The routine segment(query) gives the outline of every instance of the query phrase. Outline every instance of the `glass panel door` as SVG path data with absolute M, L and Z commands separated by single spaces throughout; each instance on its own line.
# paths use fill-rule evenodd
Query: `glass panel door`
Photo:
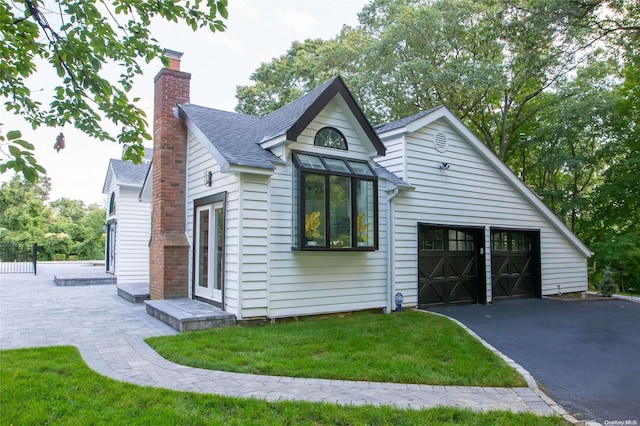
M 210 246 L 210 205 L 197 208 L 196 216 L 196 259 L 195 266 L 196 272 L 195 295 L 200 297 L 211 298 L 210 281 L 210 276 L 209 272 L 210 266 L 210 258 L 209 254 Z
M 216 226 L 211 228 L 215 229 L 214 244 L 215 255 L 213 256 L 214 262 L 214 266 L 213 271 L 215 271 L 213 286 L 213 301 L 222 302 L 222 294 L 224 278 L 224 250 L 225 246 L 224 229 L 225 229 L 224 222 L 224 210 L 221 203 L 213 206 L 214 212 L 214 224 Z
M 201 206 L 196 209 L 195 238 L 196 251 L 195 256 L 195 295 L 222 304 L 222 297 L 224 278 L 224 211 L 222 203 L 210 205 Z

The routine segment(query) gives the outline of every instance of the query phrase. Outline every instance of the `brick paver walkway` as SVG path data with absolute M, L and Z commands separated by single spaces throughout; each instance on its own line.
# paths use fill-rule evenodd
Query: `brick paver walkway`
M 242 374 L 198 369 L 179 365 L 163 359 L 144 342 L 145 337 L 175 334 L 175 330 L 146 314 L 144 306 L 130 303 L 118 297 L 114 285 L 70 287 L 58 287 L 53 284 L 53 273 L 60 273 L 60 268 L 103 268 L 83 265 L 65 265 L 41 264 L 37 278 L 28 274 L 0 275 L 0 349 L 6 349 L 58 345 L 75 345 L 87 364 L 98 373 L 121 381 L 182 391 L 191 391 L 241 397 L 258 397 L 271 401 L 290 400 L 323 401 L 344 404 L 392 405 L 409 408 L 424 408 L 443 405 L 469 408 L 482 411 L 493 410 L 530 411 L 544 416 L 562 410 L 536 388 L 496 388 L 414 385 L 293 378 Z

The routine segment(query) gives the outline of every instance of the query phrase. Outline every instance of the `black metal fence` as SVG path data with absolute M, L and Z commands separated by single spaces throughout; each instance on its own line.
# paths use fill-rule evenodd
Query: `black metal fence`
M 26 244 L 0 243 L 0 274 L 29 273 L 37 274 L 37 244 Z

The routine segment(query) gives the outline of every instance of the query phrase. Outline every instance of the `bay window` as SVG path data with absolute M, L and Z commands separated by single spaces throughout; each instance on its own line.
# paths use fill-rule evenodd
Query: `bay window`
M 329 157 L 313 154 L 296 152 L 292 155 L 295 170 L 293 189 L 293 248 L 299 250 L 376 250 L 378 245 L 377 186 L 377 177 L 368 162 Z

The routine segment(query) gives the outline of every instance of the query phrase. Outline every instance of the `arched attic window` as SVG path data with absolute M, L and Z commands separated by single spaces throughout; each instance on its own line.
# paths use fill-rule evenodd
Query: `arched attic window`
M 109 216 L 110 215 L 112 215 L 116 213 L 116 209 L 115 192 L 112 192 L 110 199 L 108 211 Z
M 342 133 L 337 129 L 333 127 L 324 127 L 317 132 L 314 138 L 314 145 L 319 146 L 343 150 L 348 150 L 348 147 L 346 139 Z

